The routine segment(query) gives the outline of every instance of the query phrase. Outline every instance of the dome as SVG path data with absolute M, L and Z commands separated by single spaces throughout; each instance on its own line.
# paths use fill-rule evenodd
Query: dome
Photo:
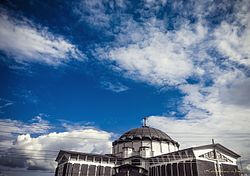
M 131 130 L 124 133 L 120 138 L 115 141 L 114 142 L 114 143 L 118 143 L 130 141 L 137 140 L 153 140 L 164 141 L 168 141 L 177 144 L 177 142 L 176 142 L 167 135 L 167 134 L 160 130 L 151 127 L 145 126 L 143 126 L 139 128 L 131 129 Z

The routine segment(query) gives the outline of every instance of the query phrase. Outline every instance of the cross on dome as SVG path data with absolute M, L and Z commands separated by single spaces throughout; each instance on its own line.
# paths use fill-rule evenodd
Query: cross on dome
M 143 127 L 147 127 L 147 118 L 145 118 L 147 117 L 143 118 Z

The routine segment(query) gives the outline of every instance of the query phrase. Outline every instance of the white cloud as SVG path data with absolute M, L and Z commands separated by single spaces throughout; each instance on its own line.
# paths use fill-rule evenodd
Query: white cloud
M 172 6 L 179 10 L 184 16 L 195 15 L 199 18 L 197 23 L 192 24 L 181 18 L 172 24 L 180 26 L 176 30 L 166 31 L 163 26 L 165 21 L 158 20 L 150 16 L 163 4 L 152 1 L 146 1 L 144 7 L 140 12 L 143 17 L 151 17 L 139 23 L 135 21 L 131 17 L 120 13 L 121 25 L 114 29 L 116 34 L 114 42 L 107 47 L 97 46 L 96 55 L 105 62 L 109 60 L 115 71 L 123 72 L 126 77 L 157 86 L 163 86 L 174 85 L 185 94 L 180 110 L 187 115 L 182 119 L 177 119 L 173 117 L 151 116 L 148 123 L 171 134 L 185 147 L 210 143 L 212 138 L 242 155 L 246 168 L 249 167 L 249 137 L 250 115 L 249 104 L 249 78 L 241 72 L 236 65 L 228 60 L 250 67 L 250 43 L 249 4 L 248 0 L 234 4 L 233 15 L 224 14 L 228 17 L 220 24 L 208 28 L 208 16 L 218 10 L 226 12 L 231 4 L 223 2 L 217 5 L 213 2 L 195 1 L 194 5 L 186 6 L 182 3 L 177 3 Z M 29 44 L 37 41 L 42 44 L 49 43 L 48 53 L 41 47 L 31 49 L 25 45 L 24 49 L 19 49 L 20 42 L 13 46 L 10 40 L 6 42 L 7 49 L 14 50 L 16 54 L 27 56 L 38 54 L 39 58 L 31 60 L 36 61 L 40 59 L 40 52 L 53 58 L 62 57 L 62 60 L 42 60 L 42 62 L 55 64 L 67 61 L 65 54 L 78 52 L 75 47 L 61 38 L 56 40 L 45 31 L 43 36 L 38 29 L 32 27 L 26 23 L 20 23 L 5 17 L 0 20 L 6 27 L 2 27 L 6 33 L 21 36 L 18 41 L 27 41 L 22 36 L 27 36 Z M 84 20 L 97 27 L 108 28 L 114 15 L 108 14 L 103 1 L 83 1 L 79 10 Z M 46 146 L 41 137 L 33 138 L 27 135 L 19 137 L 19 144 L 25 148 L 26 143 L 32 146 L 42 146 L 42 148 L 54 148 Z M 57 139 L 79 133 L 75 131 L 64 133 L 52 133 Z M 196 76 L 200 80 L 200 84 L 187 84 L 186 79 L 191 76 Z M 93 146 L 91 142 L 88 151 L 101 151 L 97 146 Z M 222 62 L 216 55 L 217 51 L 227 58 Z M 53 144 L 52 138 L 48 135 L 42 135 Z M 80 129 L 79 136 L 83 131 L 95 129 Z M 213 51 L 212 56 L 207 52 L 208 48 Z M 122 2 L 119 8 L 127 8 Z M 206 85 L 205 81 L 211 81 L 211 85 Z M 106 83 L 108 88 L 112 88 L 111 84 Z M 112 3 L 107 5 L 113 10 Z M 80 150 L 82 146 L 74 149 Z M 192 14 L 193 8 L 196 14 Z M 104 139 L 108 142 L 109 137 Z
M 24 133 L 25 134 L 15 135 L 16 133 L 10 134 L 12 138 L 4 139 L 4 143 L 1 142 L 0 149 L 1 147 L 1 156 L 0 167 L 18 167 L 19 169 L 30 170 L 48 170 L 53 172 L 56 166 L 55 158 L 60 150 L 68 150 L 91 153 L 96 153 L 103 154 L 111 152 L 111 138 L 114 134 L 88 126 L 81 129 L 76 130 L 68 127 L 73 125 L 66 126 L 69 131 L 59 132 L 47 132 L 43 134 L 37 135 L 38 131 L 45 132 L 47 129 L 44 124 L 50 124 L 41 118 L 41 116 L 37 116 L 31 121 L 35 121 L 38 123 L 25 124 L 21 121 L 7 120 L 2 120 L 0 125 L 5 125 L 12 132 L 16 132 L 18 129 L 20 133 Z M 21 132 L 23 131 L 30 131 L 28 132 Z M 19 130 L 24 129 L 21 131 Z
M 129 88 L 126 86 L 118 82 L 117 83 L 107 82 L 109 81 L 104 81 L 100 83 L 102 84 L 101 85 L 104 89 L 112 91 L 117 93 L 127 91 Z
M 100 29 L 99 27 L 109 28 L 112 22 L 113 16 L 118 15 L 115 17 L 120 17 L 118 16 L 123 14 L 119 13 L 119 12 L 124 10 L 129 2 L 122 0 L 113 1 L 99 0 L 84 0 L 79 2 L 74 9 L 74 12 L 79 15 L 84 22 L 86 22 L 91 25 L 97 27 L 98 31 Z
M 13 102 L 7 99 L 0 98 L 0 113 L 3 113 L 3 110 L 8 107 L 14 104 Z
M 181 119 L 177 119 L 173 117 L 155 116 L 149 117 L 149 124 L 166 132 L 175 139 L 181 143 L 182 148 L 210 143 L 212 138 L 217 142 L 227 147 L 240 154 L 244 163 L 244 168 L 247 168 L 247 166 L 250 162 L 249 158 L 250 156 L 249 150 L 250 144 L 249 136 L 250 132 L 249 128 L 250 124 L 249 116 L 250 112 L 249 103 L 250 102 L 249 95 L 249 79 L 245 75 L 238 71 L 234 72 L 224 72 L 217 76 L 212 86 L 206 87 L 202 85 L 183 85 L 179 87 L 185 94 L 182 106 L 179 109 L 186 113 L 185 117 Z
M 111 142 L 110 140 L 111 134 L 104 131 L 93 129 L 86 129 L 84 130 L 79 130 L 67 132 L 63 132 L 57 133 L 56 132 L 43 135 L 36 137 L 31 137 L 30 134 L 23 135 L 19 135 L 13 145 L 9 146 L 11 151 L 11 148 L 17 148 L 23 150 L 18 152 L 19 153 L 27 155 L 29 159 L 23 158 L 25 163 L 25 167 L 30 168 L 50 169 L 52 170 L 56 167 L 54 160 L 56 157 L 57 151 L 62 150 L 69 150 L 82 152 L 93 153 L 110 153 Z M 37 155 L 38 156 L 43 159 L 37 161 Z M 50 151 L 54 151 L 53 153 Z
M 154 85 L 176 85 L 184 83 L 188 77 L 197 74 L 202 74 L 201 70 L 196 68 L 193 63 L 194 56 L 193 46 L 201 42 L 204 38 L 207 32 L 205 27 L 201 23 L 191 26 L 183 26 L 183 28 L 177 31 L 169 32 L 163 31 L 153 27 L 147 26 L 143 27 L 132 25 L 132 22 L 128 22 L 126 28 L 134 32 L 124 34 L 122 33 L 118 38 L 117 44 L 112 47 L 104 49 L 97 48 L 97 52 L 100 58 L 116 62 L 115 63 L 116 69 L 123 72 L 127 77 L 137 80 L 141 80 Z M 127 44 L 123 44 L 127 41 Z
M 226 21 L 223 21 L 220 25 L 215 31 L 214 35 L 215 39 L 215 45 L 221 53 L 233 61 L 234 61 L 247 66 L 249 67 L 250 65 L 250 11 L 250 5 L 249 1 L 245 0 L 244 0 L 237 3 L 235 4 L 233 16 L 234 17 L 234 21 L 230 23 Z
M 44 120 L 43 119 L 44 115 L 43 114 L 39 114 L 32 119 L 30 123 L 24 123 L 20 121 L 16 120 L 6 119 L 0 119 L 0 126 L 3 127 L 4 131 L 4 132 L 8 132 L 7 133 L 3 133 L 0 135 L 11 136 L 13 135 L 11 133 L 15 134 L 16 133 L 27 133 L 38 134 L 47 133 L 52 127 L 48 121 Z
M 145 2 L 144 9 L 139 10 L 142 17 L 140 22 L 133 20 L 133 17 L 125 17 L 125 22 L 121 23 L 120 31 L 115 37 L 115 41 L 107 47 L 97 46 L 96 55 L 106 63 L 108 60 L 114 70 L 123 73 L 125 77 L 155 86 L 175 86 L 185 94 L 179 110 L 186 114 L 182 119 L 178 119 L 171 117 L 153 116 L 149 118 L 150 124 L 167 132 L 171 131 L 173 135 L 180 134 L 177 138 L 186 147 L 193 145 L 208 144 L 213 137 L 217 141 L 241 154 L 244 161 L 245 169 L 250 162 L 249 143 L 250 124 L 249 115 L 250 111 L 249 107 L 250 103 L 249 90 L 250 89 L 249 78 L 246 73 L 250 65 L 250 3 L 246 0 L 235 3 L 228 3 L 225 1 L 219 3 L 199 1 L 185 4 L 181 2 L 172 4 L 172 10 L 178 11 L 180 17 L 174 21 L 168 21 L 167 17 L 163 20 L 156 19 L 155 15 L 151 16 L 152 13 L 158 10 L 163 5 L 149 1 Z M 198 79 L 198 83 L 189 84 L 186 79 L 191 77 Z M 174 30 L 166 30 L 164 26 L 168 25 L 171 22 L 174 26 Z M 186 18 L 191 16 L 197 21 L 192 23 Z M 239 68 L 239 64 L 244 65 L 246 69 Z
M 243 64 L 249 66 L 250 66 L 250 19 L 249 17 L 248 23 L 244 28 L 224 22 L 220 26 L 215 32 L 215 43 L 219 51 L 233 61 L 235 61 L 239 63 L 239 64 Z
M 0 50 L 4 51 L 8 55 L 14 58 L 18 62 L 24 63 L 33 62 L 37 62 L 55 66 L 68 62 L 72 59 L 83 60 L 84 56 L 77 48 L 76 46 L 70 43 L 62 37 L 53 35 L 52 33 L 48 32 L 46 28 L 37 28 L 34 23 L 26 20 L 18 20 L 7 15 L 3 13 L 0 16 Z

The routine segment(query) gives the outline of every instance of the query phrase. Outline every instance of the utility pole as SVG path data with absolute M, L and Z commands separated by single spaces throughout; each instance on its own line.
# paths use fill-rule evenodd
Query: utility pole
M 220 168 L 219 159 L 217 157 L 217 151 L 216 151 L 214 139 L 212 139 L 213 148 L 214 158 L 216 161 L 216 176 L 221 176 L 221 172 Z
M 147 127 L 147 118 L 145 118 L 147 117 L 143 118 L 143 127 Z

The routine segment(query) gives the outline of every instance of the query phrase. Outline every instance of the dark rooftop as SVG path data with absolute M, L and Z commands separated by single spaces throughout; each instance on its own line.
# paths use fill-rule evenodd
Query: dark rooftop
M 137 140 L 137 139 L 141 140 L 143 139 L 154 140 L 163 141 L 167 141 L 175 143 L 177 143 L 167 135 L 167 134 L 160 130 L 151 127 L 145 126 L 141 126 L 143 127 L 133 129 L 124 133 L 118 140 L 114 141 L 114 143 L 113 144 L 125 141 Z

